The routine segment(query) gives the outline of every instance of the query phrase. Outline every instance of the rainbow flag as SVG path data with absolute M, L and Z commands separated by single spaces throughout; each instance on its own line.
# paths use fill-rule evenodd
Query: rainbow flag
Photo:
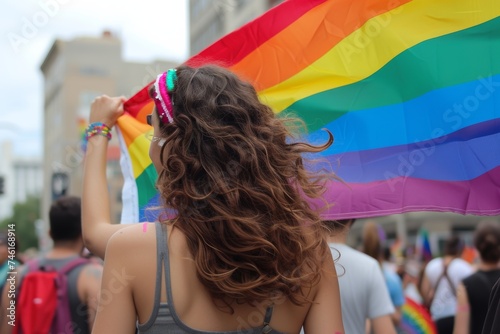
M 438 334 L 434 323 L 428 311 L 422 306 L 406 296 L 405 303 L 402 308 L 402 318 L 400 326 L 404 333 L 409 334 Z
M 148 138 L 152 133 L 152 127 L 147 124 L 141 117 L 141 113 L 135 113 L 132 107 L 128 112 L 118 119 L 118 136 L 120 144 L 120 163 L 124 178 L 124 183 L 122 194 L 123 207 L 122 212 L 121 223 L 133 223 L 149 221 L 155 221 L 158 213 L 156 209 L 160 204 L 159 195 L 156 190 L 155 185 L 157 177 L 157 173 L 152 163 L 148 153 L 151 142 Z
M 425 263 L 429 262 L 433 257 L 430 245 L 429 236 L 428 231 L 425 229 L 421 229 L 417 238 L 417 258 Z
M 332 205 L 323 214 L 325 219 L 335 219 L 378 216 L 411 211 L 449 211 L 463 214 L 500 215 L 500 89 L 500 2 L 496 0 L 358 0 L 288 0 L 218 41 L 187 61 L 192 66 L 215 62 L 228 68 L 255 85 L 261 99 L 280 115 L 294 114 L 306 122 L 308 129 L 307 139 L 314 143 L 323 143 L 327 137 L 322 128 L 328 128 L 335 137 L 335 144 L 321 155 L 343 181 L 330 180 L 324 197 Z M 146 152 L 148 144 L 143 139 L 145 116 L 153 106 L 144 89 L 125 103 L 128 114 L 119 121 L 129 162 L 127 169 L 134 172 L 128 184 L 137 186 L 136 201 L 141 208 L 158 200 L 151 185 L 144 185 L 156 177 Z

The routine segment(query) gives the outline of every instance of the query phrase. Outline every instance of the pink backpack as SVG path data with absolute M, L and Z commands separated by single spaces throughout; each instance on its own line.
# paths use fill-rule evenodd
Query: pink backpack
M 79 266 L 89 263 L 89 260 L 82 258 L 77 258 L 64 265 L 59 271 L 51 266 L 40 265 L 40 260 L 35 260 L 28 263 L 28 271 L 22 280 L 19 290 L 16 306 L 17 311 L 16 323 L 13 334 L 73 334 L 73 329 L 68 292 L 68 282 L 67 275 L 74 269 Z

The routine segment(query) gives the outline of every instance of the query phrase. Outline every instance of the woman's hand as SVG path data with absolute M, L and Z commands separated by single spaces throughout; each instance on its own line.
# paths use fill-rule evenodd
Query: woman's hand
M 106 124 L 110 129 L 115 125 L 117 120 L 124 112 L 123 108 L 123 104 L 126 100 L 126 98 L 122 96 L 118 97 L 110 97 L 106 95 L 101 95 L 94 100 L 92 104 L 89 119 L 89 123 L 100 122 Z

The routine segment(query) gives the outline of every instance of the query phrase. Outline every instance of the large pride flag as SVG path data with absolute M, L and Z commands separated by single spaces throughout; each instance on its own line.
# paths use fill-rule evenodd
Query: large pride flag
M 449 211 L 463 214 L 500 215 L 500 1 L 493 0 L 288 0 L 251 22 L 221 39 L 186 62 L 194 66 L 215 62 L 223 65 L 254 84 L 262 101 L 270 105 L 278 115 L 292 114 L 304 119 L 308 128 L 307 139 L 315 143 L 324 142 L 327 137 L 322 128 L 330 129 L 336 141 L 322 156 L 344 182 L 330 180 L 324 198 L 333 205 L 322 215 L 328 219 L 378 216 L 411 211 Z M 153 105 L 144 88 L 125 104 L 128 113 L 119 120 L 123 146 L 122 160 L 127 181 L 123 194 L 130 210 L 124 212 L 123 222 L 148 220 L 146 207 L 158 201 L 153 185 L 156 174 L 147 155 L 149 143 L 144 134 L 151 129 L 145 124 L 145 115 L 151 112 Z

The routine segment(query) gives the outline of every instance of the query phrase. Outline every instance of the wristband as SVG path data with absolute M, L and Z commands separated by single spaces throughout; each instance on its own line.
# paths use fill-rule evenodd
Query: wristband
M 84 143 L 83 148 L 85 152 L 86 149 L 88 140 L 92 137 L 97 135 L 101 135 L 105 137 L 109 140 L 112 138 L 111 129 L 105 124 L 101 122 L 95 122 L 89 124 L 85 131 Z

